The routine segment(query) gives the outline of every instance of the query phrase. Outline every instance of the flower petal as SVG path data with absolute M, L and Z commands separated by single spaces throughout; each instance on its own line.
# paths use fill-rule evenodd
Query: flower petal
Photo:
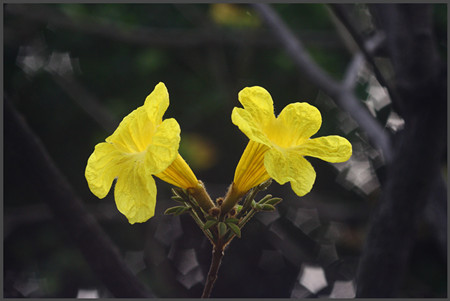
M 320 111 L 315 107 L 304 102 L 300 103 L 292 103 L 286 106 L 281 112 L 277 118 L 276 126 L 269 136 L 277 144 L 284 147 L 289 147 L 301 144 L 317 132 L 320 128 L 322 121 Z
M 238 95 L 238 98 L 245 110 L 251 114 L 257 124 L 264 125 L 274 119 L 274 114 L 273 101 L 271 96 L 268 91 L 263 88 L 258 86 L 252 87 L 247 87 L 240 91 Z
M 151 175 L 146 169 L 145 164 L 126 164 L 123 167 L 116 183 L 114 194 L 116 204 L 119 211 L 126 216 L 130 224 L 145 222 L 154 215 L 156 200 L 156 185 L 154 180 Z
M 150 121 L 157 125 L 162 122 L 162 118 L 169 105 L 169 96 L 168 91 L 164 83 L 161 82 L 156 85 L 154 89 L 147 97 L 145 101 L 144 106 L 148 114 Z
M 147 149 L 145 157 L 147 171 L 153 174 L 159 173 L 166 169 L 175 159 L 177 157 L 180 140 L 180 129 L 179 125 L 175 119 L 171 118 L 165 120 L 157 127 L 150 144 Z
M 264 164 L 264 158 L 265 152 L 269 149 L 266 145 L 255 142 L 250 140 L 245 149 L 240 159 L 236 168 L 233 182 L 239 194 L 243 194 L 247 193 L 250 189 L 256 186 L 269 179 L 270 177 L 267 173 Z
M 172 162 L 170 166 L 165 169 L 160 173 L 154 174 L 159 178 L 164 181 L 173 185 L 179 187 L 186 189 L 198 186 L 198 181 L 195 175 L 189 166 L 182 157 L 178 154 L 174 161 Z
M 263 130 L 263 128 L 254 118 L 249 112 L 244 109 L 240 108 L 234 108 L 232 112 L 232 122 L 251 140 L 263 144 L 270 146 L 271 144 L 270 140 L 267 137 Z
M 141 106 L 133 111 L 123 119 L 112 135 L 105 139 L 108 142 L 116 146 L 120 150 L 127 153 L 135 153 L 144 151 L 150 142 L 156 127 L 154 123 L 150 121 L 147 113 L 143 106 Z
M 312 139 L 308 140 L 303 144 L 295 149 L 300 152 L 302 156 L 309 156 L 318 158 L 328 162 L 332 162 L 334 163 L 347 161 L 351 157 L 352 153 L 352 146 L 348 140 L 339 136 L 333 135 L 331 136 L 326 136 Z
M 306 194 L 311 190 L 315 180 L 316 174 L 311 164 L 304 158 L 294 151 L 280 150 L 273 148 L 266 152 L 264 162 L 267 172 L 272 178 L 280 184 L 284 184 L 289 181 L 293 190 L 298 196 L 302 196 Z
M 87 164 L 85 172 L 85 176 L 88 183 L 89 187 L 93 194 L 100 198 L 104 198 L 108 193 L 115 178 L 120 175 L 122 167 L 127 160 L 123 153 L 120 151 L 112 144 L 103 142 L 96 145 L 94 151 L 89 158 Z
M 247 135 L 250 139 L 262 144 L 271 145 L 269 140 L 264 132 L 269 125 L 275 120 L 273 105 L 273 101 L 268 91 L 261 87 L 255 86 L 253 87 L 247 87 L 240 91 L 238 96 L 239 100 L 244 107 L 244 109 L 240 108 L 234 108 L 232 114 L 232 122 L 239 127 L 242 132 Z

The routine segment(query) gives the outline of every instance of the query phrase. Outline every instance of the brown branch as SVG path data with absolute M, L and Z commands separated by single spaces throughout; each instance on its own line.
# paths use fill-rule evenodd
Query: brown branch
M 442 185 L 440 170 L 447 141 L 446 137 L 447 119 L 447 78 L 446 69 L 441 65 L 432 31 L 432 5 L 408 4 L 399 5 L 379 5 L 371 7 L 371 11 L 377 19 L 380 29 L 385 31 L 387 42 L 387 48 L 395 73 L 395 84 L 400 97 L 392 100 L 405 120 L 404 130 L 398 133 L 396 139 L 396 146 L 392 162 L 388 167 L 386 180 L 379 206 L 372 218 L 359 268 L 357 279 L 357 297 L 396 297 L 407 270 L 410 251 L 413 245 L 417 231 L 418 221 L 422 218 L 425 206 L 435 205 L 443 211 L 446 206 L 444 201 L 446 189 Z
M 360 35 L 352 21 L 348 15 L 348 13 L 343 4 L 329 4 L 332 10 L 350 34 L 358 46 L 365 59 L 372 67 L 375 76 L 380 84 L 385 87 L 392 98 L 397 98 L 398 96 L 396 92 L 390 83 L 386 81 L 384 77 L 378 67 L 372 55 L 373 51 L 369 49 L 364 41 L 363 37 Z
M 218 271 L 220 267 L 222 259 L 224 255 L 224 248 L 222 244 L 220 243 L 216 243 L 213 248 L 210 268 L 207 277 L 206 282 L 201 298 L 209 298 L 213 287 L 216 280 L 218 276 Z
M 116 119 L 110 112 L 110 111 L 103 107 L 99 100 L 94 97 L 89 91 L 76 80 L 72 74 L 67 74 L 61 75 L 55 72 L 50 72 L 55 83 L 59 85 L 75 103 L 77 103 L 80 107 L 108 133 L 112 133 L 116 128 L 119 123 Z
M 270 38 L 271 34 L 262 30 L 256 30 L 252 29 L 247 31 L 231 32 L 219 28 L 203 27 L 191 29 L 165 29 L 145 27 L 136 27 L 126 30 L 117 24 L 112 23 L 108 24 L 100 23 L 96 18 L 85 16 L 80 16 L 76 18 L 71 17 L 55 9 L 49 8 L 49 5 L 34 5 L 8 4 L 5 7 L 5 13 L 9 15 L 24 18 L 30 21 L 47 24 L 53 28 L 68 30 L 93 35 L 113 41 L 141 46 L 157 46 L 167 48 L 171 47 L 178 48 L 202 47 L 214 44 L 230 44 L 235 45 L 250 44 L 263 47 L 275 47 L 278 45 Z M 309 40 L 312 44 L 316 44 L 325 47 L 340 47 L 337 38 L 328 34 L 327 32 L 303 32 L 301 37 Z M 15 33 L 23 28 L 18 28 L 13 31 L 9 29 L 5 32 L 8 34 L 4 39 L 8 42 L 14 42 L 17 38 Z
M 341 107 L 351 115 L 354 120 L 358 123 L 363 131 L 365 131 L 368 137 L 375 147 L 381 150 L 386 160 L 389 161 L 392 153 L 390 140 L 383 128 L 364 106 L 360 102 L 355 96 L 352 90 L 349 89 L 347 85 L 339 83 L 333 79 L 327 74 L 313 61 L 300 41 L 290 30 L 286 25 L 269 5 L 255 2 L 254 6 L 280 41 L 301 72 L 317 86 L 333 99 Z
M 152 293 L 142 284 L 125 264 L 117 249 L 85 207 L 83 203 L 75 193 L 50 156 L 43 145 L 12 105 L 9 100 L 5 99 L 4 108 L 4 129 L 7 160 L 13 160 L 18 168 L 22 170 L 27 183 L 33 188 L 52 210 L 54 215 L 65 228 L 76 243 L 92 269 L 115 297 L 153 297 Z

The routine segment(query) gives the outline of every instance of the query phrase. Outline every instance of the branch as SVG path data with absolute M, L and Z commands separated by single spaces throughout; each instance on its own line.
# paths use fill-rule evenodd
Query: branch
M 94 120 L 108 133 L 112 133 L 116 129 L 118 122 L 114 116 L 103 106 L 98 99 L 94 96 L 83 86 L 78 82 L 72 74 L 59 74 L 56 72 L 49 71 L 53 79 L 67 94 L 70 97 Z
M 372 55 L 373 51 L 369 49 L 361 36 L 352 21 L 349 17 L 344 5 L 340 4 L 330 4 L 333 11 L 338 18 L 342 23 L 353 38 L 363 55 L 366 61 L 369 62 L 372 67 L 375 76 L 380 84 L 386 88 L 392 98 L 399 98 L 396 92 L 391 85 L 387 82 L 376 64 Z
M 48 6 L 38 5 L 7 4 L 5 7 L 5 13 L 9 15 L 15 16 L 36 22 L 46 24 L 53 28 L 63 29 L 97 36 L 118 42 L 141 46 L 152 46 L 181 48 L 198 47 L 202 47 L 214 44 L 232 44 L 236 45 L 249 44 L 266 47 L 273 47 L 277 45 L 269 38 L 270 34 L 261 30 L 250 30 L 242 32 L 231 32 L 217 28 L 205 27 L 190 29 L 166 29 L 143 27 L 134 27 L 126 30 L 117 24 L 107 24 L 101 23 L 95 18 L 86 16 L 82 16 L 75 18 L 68 16 L 55 9 L 48 8 Z M 303 33 L 305 39 L 322 46 L 329 47 L 336 47 L 338 40 L 333 36 L 323 33 L 312 32 L 310 33 Z M 10 30 L 5 30 L 5 42 L 13 42 L 17 40 L 17 35 L 16 31 L 23 31 L 23 28 L 18 28 L 13 32 Z
M 92 216 L 85 208 L 83 203 L 74 192 L 49 155 L 43 145 L 12 105 L 9 100 L 5 99 L 4 108 L 5 140 L 7 159 L 13 160 L 22 171 L 29 185 L 36 190 L 75 241 L 85 257 L 89 265 L 109 290 L 116 297 L 133 297 L 148 298 L 154 295 L 140 282 L 123 261 L 117 249 Z
M 347 111 L 366 133 L 368 137 L 375 147 L 382 151 L 385 159 L 389 161 L 392 153 L 390 141 L 388 136 L 382 127 L 377 121 L 355 96 L 347 84 L 342 84 L 337 82 L 326 74 L 311 58 L 301 43 L 273 10 L 269 5 L 255 2 L 254 6 L 272 29 L 277 38 L 279 38 L 286 50 L 302 73 L 307 77 L 318 87 L 331 97 L 342 108 Z
M 441 162 L 446 145 L 447 111 L 447 79 L 446 70 L 441 66 L 432 32 L 432 24 L 431 5 L 414 5 L 378 5 L 371 8 L 387 38 L 387 48 L 395 73 L 395 84 L 400 97 L 394 100 L 394 104 L 400 109 L 405 122 L 404 130 L 398 133 L 396 139 L 397 143 L 392 162 L 388 167 L 386 180 L 379 206 L 372 218 L 359 268 L 357 279 L 357 297 L 396 297 L 408 267 L 409 254 L 414 242 L 417 231 L 418 222 L 422 217 L 427 204 L 432 217 L 437 205 L 442 214 L 446 215 L 445 188 L 442 184 L 441 173 Z M 440 216 L 440 220 L 447 218 Z

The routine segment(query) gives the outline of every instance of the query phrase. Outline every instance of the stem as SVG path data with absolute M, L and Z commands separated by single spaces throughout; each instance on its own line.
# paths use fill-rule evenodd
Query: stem
M 222 258 L 224 255 L 224 248 L 220 241 L 220 239 L 218 243 L 214 245 L 212 253 L 212 259 L 209 271 L 207 277 L 207 281 L 204 288 L 203 294 L 202 294 L 201 298 L 209 298 L 210 295 L 214 284 L 217 278 L 218 271 L 221 263 Z
M 231 210 L 239 201 L 245 193 L 243 195 L 242 192 L 237 190 L 235 183 L 233 182 L 229 188 L 221 206 L 221 215 L 223 216 Z
M 198 216 L 196 212 L 192 210 L 189 212 L 191 216 L 205 235 L 209 239 L 212 244 L 214 244 L 214 239 L 213 235 L 209 229 L 205 229 L 203 228 L 204 224 Z
M 197 185 L 198 186 L 188 188 L 187 190 L 191 196 L 192 195 L 194 197 L 200 207 L 206 212 L 208 212 L 211 208 L 215 207 L 215 204 L 214 204 L 201 181 L 199 181 Z

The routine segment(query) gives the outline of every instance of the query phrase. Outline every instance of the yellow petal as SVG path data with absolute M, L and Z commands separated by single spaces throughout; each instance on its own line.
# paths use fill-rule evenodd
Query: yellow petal
M 146 171 L 146 168 L 144 164 L 126 164 L 122 170 L 117 180 L 114 193 L 116 205 L 119 211 L 126 216 L 130 224 L 145 222 L 154 215 L 156 200 L 156 187 L 155 182 L 150 173 Z
M 270 141 L 268 140 L 264 131 L 275 119 L 273 105 L 273 101 L 268 91 L 261 87 L 256 86 L 254 87 L 247 87 L 240 91 L 238 97 L 244 108 L 234 108 L 232 114 L 232 122 L 239 127 L 242 132 L 247 135 L 250 139 L 263 144 L 270 145 Z
M 120 175 L 123 167 L 129 160 L 126 158 L 131 158 L 131 156 L 126 156 L 113 145 L 108 143 L 103 142 L 96 145 L 94 151 L 89 158 L 87 164 L 85 172 L 85 176 L 88 183 L 89 187 L 93 194 L 100 198 L 104 198 L 108 193 L 111 187 L 113 180 Z
M 311 189 L 314 183 L 316 175 L 314 169 L 309 162 L 297 153 L 286 150 L 279 150 L 274 148 L 266 152 L 264 160 L 264 164 L 268 174 L 276 181 L 280 184 L 284 184 L 287 182 L 291 182 L 291 186 L 293 190 L 298 196 L 302 196 L 308 193 Z
M 276 122 L 276 126 L 272 127 L 269 137 L 278 145 L 284 147 L 289 147 L 301 144 L 317 132 L 320 128 L 322 121 L 320 112 L 317 108 L 307 103 L 300 103 L 291 103 L 284 108 L 279 115 Z
M 232 120 L 233 124 L 237 125 L 242 132 L 251 140 L 266 145 L 270 145 L 271 143 L 267 136 L 263 130 L 263 126 L 259 123 L 256 120 L 249 112 L 244 109 L 240 108 L 234 108 L 232 112 Z
M 253 117 L 256 123 L 263 125 L 268 123 L 275 118 L 274 115 L 273 101 L 271 96 L 268 91 L 263 88 L 258 86 L 252 87 L 247 87 L 240 91 L 238 95 L 238 98 L 241 103 L 246 111 L 250 113 Z
M 106 141 L 116 146 L 120 150 L 127 153 L 135 153 L 144 151 L 150 142 L 155 130 L 155 123 L 151 122 L 145 109 L 141 106 L 133 111 L 124 118 L 112 135 L 105 139 Z
M 156 85 L 154 89 L 147 97 L 145 101 L 144 106 L 148 114 L 149 119 L 155 124 L 159 125 L 162 121 L 162 118 L 169 105 L 169 96 L 168 91 L 164 83 L 161 82 Z
M 152 138 L 151 143 L 148 147 L 146 153 L 146 163 L 148 171 L 153 174 L 156 174 L 161 172 L 169 166 L 175 159 L 177 157 L 180 140 L 180 129 L 179 125 L 175 119 L 171 118 L 163 121 L 156 129 Z
M 256 186 L 269 179 L 270 177 L 267 173 L 264 166 L 264 156 L 265 152 L 269 149 L 266 145 L 262 144 L 252 141 L 250 141 L 244 151 L 236 168 L 235 174 L 233 182 L 237 191 L 238 195 L 243 195 L 249 191 L 252 188 Z
M 186 189 L 196 187 L 198 183 L 198 181 L 195 175 L 189 166 L 182 157 L 178 154 L 175 159 L 169 167 L 164 170 L 160 173 L 155 175 L 162 180 L 178 187 Z
M 321 159 L 325 161 L 334 163 L 347 161 L 351 157 L 352 153 L 352 146 L 348 140 L 342 137 L 333 135 L 332 136 L 328 136 L 311 139 L 307 141 L 303 144 L 296 148 L 301 155 L 315 157 Z

